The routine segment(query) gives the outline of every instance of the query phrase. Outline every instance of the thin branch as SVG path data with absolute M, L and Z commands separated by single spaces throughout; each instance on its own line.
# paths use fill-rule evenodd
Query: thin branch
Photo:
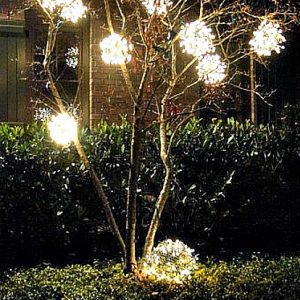
M 115 0 L 117 4 L 118 9 L 122 19 L 122 22 L 121 33 L 123 33 L 125 28 L 126 22 L 126 18 L 124 14 L 121 6 L 119 0 Z

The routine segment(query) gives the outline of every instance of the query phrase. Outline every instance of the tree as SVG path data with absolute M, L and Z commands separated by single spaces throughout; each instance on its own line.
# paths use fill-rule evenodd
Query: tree
M 288 30 L 291 24 L 297 22 L 297 12 L 293 6 L 275 1 L 265 1 L 261 6 L 255 7 L 250 1 L 202 0 L 198 3 L 186 0 L 171 1 L 167 0 L 120 1 L 115 0 L 112 7 L 111 1 L 104 0 L 104 10 L 100 12 L 106 15 L 108 28 L 111 34 L 101 43 L 103 61 L 120 66 L 129 95 L 133 105 L 130 166 L 128 182 L 126 226 L 126 237 L 124 241 L 98 175 L 93 168 L 77 135 L 71 137 L 79 155 L 92 180 L 112 231 L 116 238 L 125 257 L 125 272 L 133 272 L 137 271 L 136 250 L 136 203 L 142 136 L 153 126 L 159 126 L 160 158 L 164 167 L 164 177 L 161 190 L 155 204 L 153 215 L 145 241 L 143 257 L 151 254 L 162 213 L 169 196 L 173 173 L 172 146 L 178 131 L 190 118 L 198 114 L 200 110 L 211 105 L 216 109 L 220 109 L 216 99 L 230 99 L 236 90 L 249 92 L 249 72 L 245 66 L 250 56 L 260 63 L 265 63 L 264 57 L 275 51 L 280 52 L 284 40 L 281 29 Z M 37 0 L 37 4 L 42 10 L 49 24 L 46 50 L 43 64 L 53 98 L 62 114 L 66 115 L 66 109 L 51 70 L 51 59 L 57 36 L 61 23 L 67 21 L 75 21 L 84 15 L 86 8 L 80 0 Z M 252 93 L 265 101 L 269 95 L 255 88 L 252 80 Z M 130 60 L 138 66 L 137 79 L 133 81 L 130 71 Z M 252 39 L 252 33 L 258 30 Z M 119 18 L 111 18 L 117 14 Z

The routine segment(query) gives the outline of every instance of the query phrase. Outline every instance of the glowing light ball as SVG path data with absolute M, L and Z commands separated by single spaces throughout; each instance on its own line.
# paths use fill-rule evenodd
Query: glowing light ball
M 282 31 L 277 23 L 271 21 L 265 20 L 261 22 L 258 28 L 253 34 L 254 35 L 250 42 L 251 49 L 256 52 L 260 56 L 271 56 L 273 50 L 274 51 L 279 54 L 281 50 L 285 48 L 282 44 L 286 41 L 285 37 L 282 35 Z
M 184 243 L 178 240 L 174 241 L 167 239 L 156 246 L 153 250 L 151 254 L 144 260 L 143 265 L 143 271 L 145 275 L 148 280 L 166 283 L 171 284 L 181 284 L 185 281 L 191 278 L 192 273 L 197 269 L 197 258 L 194 254 L 194 250 L 185 245 Z
M 218 84 L 224 80 L 226 76 L 226 66 L 221 60 L 220 56 L 216 54 L 217 55 L 206 55 L 200 58 L 199 61 L 197 68 L 198 71 L 199 79 L 205 82 L 205 84 L 209 85 L 213 85 Z
M 50 11 L 51 12 L 53 12 L 56 8 L 57 7 L 63 5 L 63 1 L 61 0 L 53 1 L 55 0 L 42 0 L 41 3 L 43 7 L 44 8 Z
M 84 17 L 85 14 L 87 10 L 87 7 L 83 5 L 82 1 L 80 0 L 42 0 L 41 2 L 42 6 L 46 9 L 52 14 L 58 14 L 62 19 L 75 23 L 81 18 Z
M 173 1 L 167 0 L 145 0 L 141 2 L 146 8 L 146 9 L 149 15 L 156 13 L 159 15 L 165 14 L 167 12 L 168 8 L 172 6 L 173 5 Z
M 76 69 L 78 65 L 79 61 L 79 51 L 78 47 L 71 47 L 69 48 L 68 49 L 66 55 L 65 53 L 66 60 L 66 64 L 71 68 L 72 68 Z
M 215 52 L 215 48 L 213 44 L 213 41 L 215 37 L 212 33 L 212 30 L 206 26 L 204 22 L 199 20 L 189 23 L 183 26 L 179 34 L 181 39 L 180 44 L 183 49 L 183 51 L 187 53 L 195 56 L 200 57 L 206 54 L 213 53 Z
M 110 64 L 121 64 L 129 62 L 131 60 L 131 56 L 130 52 L 134 49 L 132 45 L 128 43 L 126 39 L 121 37 L 119 34 L 114 33 L 100 42 L 100 47 L 102 51 L 102 58 L 105 63 Z
M 81 18 L 85 15 L 87 9 L 80 0 L 73 0 L 71 4 L 62 8 L 61 13 L 61 17 L 66 20 L 68 20 L 74 23 L 75 23 Z
M 65 113 L 62 113 L 52 117 L 48 123 L 48 126 L 50 133 L 51 138 L 58 144 L 63 145 L 67 145 L 73 141 L 77 139 L 77 123 L 75 119 L 69 115 Z
M 51 109 L 48 107 L 39 107 L 35 109 L 34 114 L 34 119 L 37 121 L 45 121 L 49 119 L 51 115 Z

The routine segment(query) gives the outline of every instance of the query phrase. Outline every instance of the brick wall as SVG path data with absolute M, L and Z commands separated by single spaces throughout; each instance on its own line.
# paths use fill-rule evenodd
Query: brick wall
M 90 116 L 91 124 L 93 125 L 97 123 L 101 120 L 107 120 L 110 122 L 119 122 L 121 113 L 129 115 L 132 113 L 132 104 L 127 92 L 121 71 L 119 67 L 107 65 L 102 61 L 99 43 L 108 33 L 101 28 L 102 23 L 100 19 L 91 18 L 90 39 L 91 43 L 90 48 L 91 58 L 90 65 Z

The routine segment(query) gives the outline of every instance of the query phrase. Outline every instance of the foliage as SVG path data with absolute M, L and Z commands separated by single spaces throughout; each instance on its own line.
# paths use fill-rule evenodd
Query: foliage
M 210 299 L 299 299 L 300 293 L 300 259 L 296 257 L 292 258 L 284 257 L 277 259 L 263 259 L 256 256 L 248 260 L 234 259 L 228 262 L 222 261 L 213 261 L 209 260 L 205 263 L 198 263 L 198 269 L 187 283 L 181 286 L 173 286 L 154 283 L 140 282 L 130 276 L 124 276 L 121 264 L 108 263 L 100 265 L 73 265 L 62 268 L 44 267 L 7 272 L 2 276 L 0 288 L 0 298 L 4 300 L 25 300 L 33 299 L 37 300 L 48 299 L 76 299 L 80 300 L 117 299 Z
M 160 242 L 152 251 L 151 255 L 147 256 L 144 260 L 142 264 L 143 271 L 147 280 L 172 284 L 181 284 L 191 278 L 192 273 L 196 270 L 196 264 L 197 258 L 193 254 L 194 250 L 190 248 L 179 240 L 173 241 L 167 238 L 167 240 Z
M 60 148 L 49 140 L 46 127 L 34 124 L 24 128 L 1 125 L 0 134 L 0 183 L 1 187 L 0 196 L 0 234 L 1 262 L 19 263 L 51 258 L 58 259 L 59 262 L 75 257 L 79 259 L 99 255 L 99 245 L 102 244 L 101 251 L 102 255 L 108 256 L 110 251 L 110 242 L 111 235 L 106 224 L 104 215 L 99 204 L 95 199 L 95 194 L 88 175 L 81 164 L 73 147 Z M 124 187 L 125 182 L 119 182 L 115 174 L 121 174 L 121 179 L 125 178 L 124 170 L 127 166 L 120 154 L 125 151 L 120 144 L 123 135 L 128 134 L 127 127 L 124 131 L 123 126 L 110 126 L 103 124 L 93 135 L 85 134 L 90 155 L 94 157 L 99 156 L 97 167 L 100 175 L 100 169 L 108 171 L 101 173 L 108 178 L 111 174 L 113 189 L 108 193 L 111 197 L 116 194 L 114 203 L 124 201 L 120 198 L 118 190 Z M 124 211 L 118 211 L 119 220 L 124 217 Z
M 293 122 L 293 126 L 280 125 L 260 126 L 256 128 L 249 123 L 240 124 L 230 119 L 225 123 L 220 120 L 215 120 L 211 123 L 204 126 L 199 122 L 190 122 L 182 131 L 173 150 L 177 164 L 175 183 L 173 194 L 175 200 L 172 205 L 173 220 L 176 219 L 176 226 L 184 235 L 178 237 L 192 236 L 197 244 L 189 243 L 193 248 L 198 249 L 200 243 L 210 240 L 210 249 L 242 250 L 249 249 L 261 251 L 273 249 L 298 249 L 298 245 L 296 235 L 293 242 L 286 237 L 293 235 L 293 228 L 298 228 L 299 206 L 299 198 L 295 193 L 299 193 L 299 176 L 296 171 L 299 167 L 299 126 L 297 122 Z M 172 220 L 169 212 L 164 224 L 170 224 Z
M 216 120 L 206 123 L 200 120 L 193 120 L 180 130 L 173 146 L 175 175 L 173 179 L 171 197 L 161 224 L 158 240 L 178 238 L 201 253 L 227 251 L 282 251 L 297 250 L 300 246 L 298 236 L 300 225 L 300 196 L 299 116 L 293 107 L 287 115 L 292 116 L 292 120 L 283 115 L 281 124 L 255 128 L 250 123 L 240 124 L 231 119 L 227 121 Z M 110 251 L 116 247 L 88 175 L 81 164 L 73 147 L 60 148 L 50 141 L 45 127 L 34 124 L 26 127 L 0 126 L 0 235 L 1 263 L 38 262 L 42 260 L 69 261 L 85 260 L 95 257 L 115 257 L 120 254 Z M 101 124 L 92 131 L 84 130 L 81 140 L 97 172 L 102 178 L 118 222 L 121 226 L 125 221 L 125 204 L 129 157 L 130 126 L 124 121 L 119 125 Z M 141 247 L 145 231 L 145 225 L 150 221 L 155 199 L 160 191 L 163 174 L 161 162 L 157 160 L 159 149 L 156 128 L 145 136 L 142 150 L 141 173 L 138 183 L 138 226 L 141 230 L 137 245 Z

